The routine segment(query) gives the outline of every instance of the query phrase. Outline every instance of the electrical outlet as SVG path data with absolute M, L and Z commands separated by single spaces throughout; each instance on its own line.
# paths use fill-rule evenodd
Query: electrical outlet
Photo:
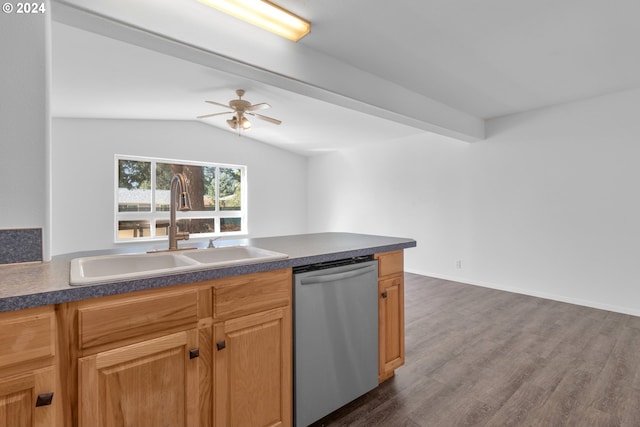
M 457 260 L 456 263 L 456 268 L 458 269 L 462 269 L 462 260 Z

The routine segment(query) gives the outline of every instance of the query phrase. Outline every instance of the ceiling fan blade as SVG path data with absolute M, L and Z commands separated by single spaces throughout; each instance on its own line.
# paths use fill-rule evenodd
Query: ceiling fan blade
M 254 113 L 245 113 L 255 117 L 256 117 L 274 124 L 279 125 L 282 123 L 280 120 L 266 116 L 260 114 Z
M 195 117 L 199 119 L 207 118 L 215 116 L 223 115 L 227 114 L 231 114 L 234 112 L 225 112 L 221 113 L 218 113 L 203 115 Z
M 223 104 L 213 101 L 209 101 L 205 100 L 205 102 L 211 104 L 223 107 L 228 109 L 232 109 L 233 108 L 228 105 Z
M 260 104 L 255 104 L 250 106 L 246 108 L 246 111 L 252 111 L 270 108 L 272 107 L 267 103 L 258 103 Z

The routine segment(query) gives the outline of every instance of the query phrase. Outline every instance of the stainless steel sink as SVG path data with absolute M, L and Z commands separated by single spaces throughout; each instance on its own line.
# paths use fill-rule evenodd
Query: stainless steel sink
M 231 246 L 226 247 L 175 252 L 148 253 L 86 257 L 73 259 L 70 264 L 70 285 L 75 286 L 82 285 L 95 284 L 154 277 L 193 270 L 200 270 L 210 268 L 218 268 L 248 264 L 288 258 L 288 255 L 250 246 Z

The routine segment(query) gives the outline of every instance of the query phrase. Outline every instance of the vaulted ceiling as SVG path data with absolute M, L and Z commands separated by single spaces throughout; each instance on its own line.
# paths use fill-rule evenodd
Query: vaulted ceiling
M 420 133 L 433 132 L 468 141 L 483 139 L 483 120 L 640 86 L 640 58 L 638 51 L 640 4 L 637 0 L 576 0 L 527 2 L 508 0 L 400 0 L 392 2 L 356 0 L 277 0 L 278 4 L 311 21 L 312 32 L 297 43 L 281 39 L 191 0 L 94 0 L 89 6 L 82 0 L 54 0 L 52 110 L 55 117 L 91 117 L 195 120 L 194 116 L 215 112 L 215 107 L 204 103 L 205 98 L 223 103 L 235 97 L 234 89 L 243 88 L 251 102 L 268 102 L 274 107 L 265 114 L 284 120 L 280 128 L 265 122 L 257 123 L 249 137 L 307 155 L 348 145 L 405 138 Z M 224 128 L 224 119 L 207 119 L 208 124 Z

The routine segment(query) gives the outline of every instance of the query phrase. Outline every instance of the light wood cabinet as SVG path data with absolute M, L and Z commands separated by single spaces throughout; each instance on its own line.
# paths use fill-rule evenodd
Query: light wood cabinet
M 290 308 L 279 308 L 218 323 L 214 327 L 214 334 L 217 347 L 214 351 L 215 367 L 215 426 L 286 426 L 291 424 L 291 394 L 292 382 L 291 377 Z
M 185 288 L 178 287 L 161 290 L 146 291 L 82 301 L 77 305 L 78 329 L 78 341 L 79 349 L 89 351 L 118 346 L 195 327 L 198 322 L 198 303 L 200 290 L 192 285 Z
M 137 426 L 141 425 L 200 426 L 291 426 L 293 413 L 292 348 L 292 272 L 290 268 L 152 290 L 136 292 L 0 314 L 0 426 Z M 404 361 L 404 318 L 403 251 L 376 254 L 379 265 L 379 382 L 389 378 Z
M 87 427 L 98 426 L 263 426 L 290 426 L 292 417 L 292 332 L 291 307 L 292 277 L 291 268 L 153 290 L 136 292 L 69 303 L 61 306 L 58 320 L 63 329 L 64 347 L 70 350 L 65 354 L 66 398 L 64 425 Z
M 66 304 L 60 319 L 67 331 L 69 352 L 66 395 L 69 401 L 66 407 L 65 425 L 91 426 L 205 426 L 211 424 L 211 352 L 207 347 L 211 345 L 211 286 L 195 284 L 92 299 Z
M 214 284 L 214 311 L 217 321 L 214 325 L 214 426 L 237 426 L 290 426 L 292 422 L 292 335 L 291 302 L 292 277 L 291 270 L 281 270 L 267 274 L 262 273 L 242 277 L 235 281 Z
M 0 313 L 0 375 L 0 427 L 37 426 L 48 427 L 58 424 L 56 417 L 60 399 L 57 387 L 57 371 L 55 355 L 56 333 L 54 307 L 49 306 L 40 308 L 13 312 Z
M 395 369 L 403 365 L 405 356 L 404 335 L 404 288 L 403 265 L 403 251 L 396 251 L 386 253 L 376 254 L 375 258 L 379 261 L 378 295 L 379 299 L 379 382 L 383 382 L 394 375 Z
M 200 426 L 198 416 L 199 399 L 197 354 L 198 350 L 198 330 L 193 329 L 99 353 L 79 359 L 79 425 L 84 426 L 185 426 Z
M 55 412 L 57 405 L 53 406 L 53 401 L 55 385 L 55 366 L 33 370 L 28 372 L 9 377 L 0 377 L 0 426 L 13 427 L 23 426 L 48 427 L 56 425 Z

